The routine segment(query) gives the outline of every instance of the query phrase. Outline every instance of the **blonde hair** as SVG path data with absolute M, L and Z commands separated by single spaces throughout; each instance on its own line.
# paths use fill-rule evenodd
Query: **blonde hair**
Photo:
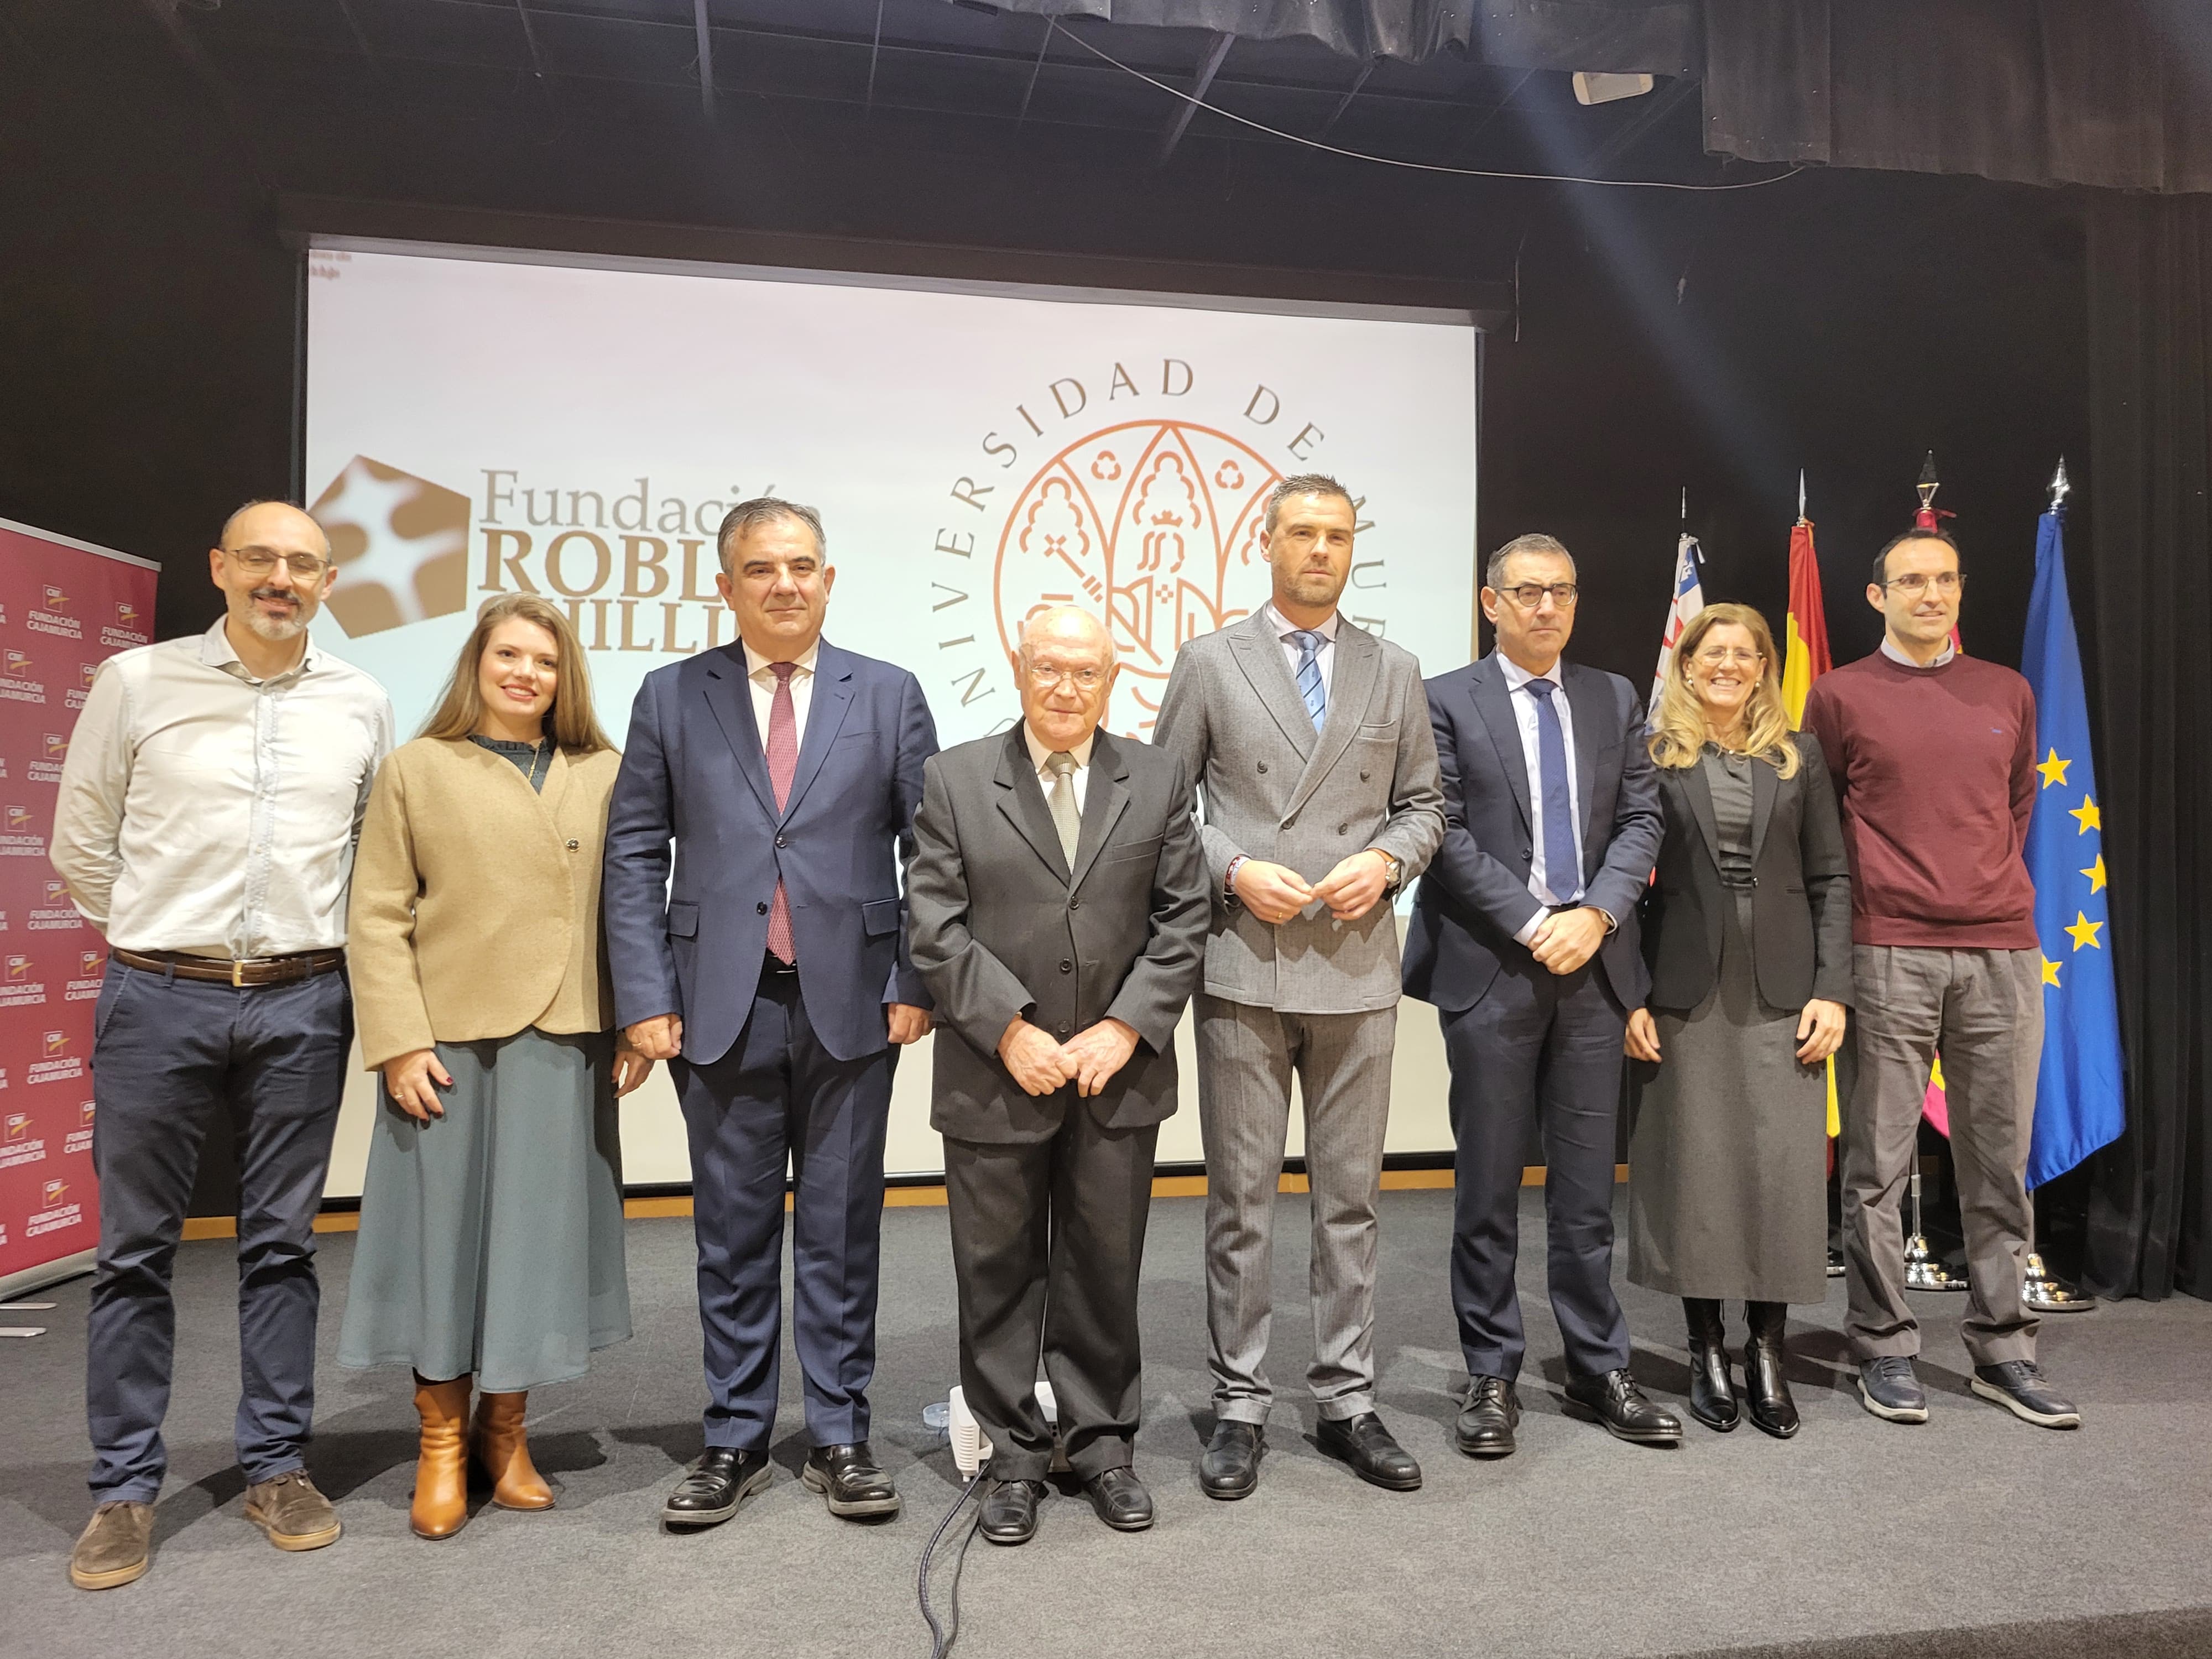
M 516 619 L 540 626 L 556 640 L 557 660 L 556 693 L 545 717 L 545 728 L 559 749 L 570 755 L 586 755 L 614 748 L 596 718 L 583 647 L 568 618 L 560 608 L 538 595 L 507 592 L 484 601 L 436 708 L 417 734 L 425 738 L 462 741 L 474 733 L 484 715 L 480 684 L 481 662 L 493 631 L 500 623 Z
M 1717 627 L 1731 624 L 1747 630 L 1761 658 L 1759 678 L 1747 702 L 1745 713 L 1745 750 L 1774 765 L 1783 778 L 1795 776 L 1802 763 L 1781 692 L 1779 661 L 1770 629 L 1758 611 L 1740 604 L 1724 602 L 1709 605 L 1686 625 L 1674 648 L 1647 744 L 1656 764 L 1677 770 L 1695 765 L 1710 735 L 1704 708 L 1688 678 L 1689 665 L 1707 635 Z

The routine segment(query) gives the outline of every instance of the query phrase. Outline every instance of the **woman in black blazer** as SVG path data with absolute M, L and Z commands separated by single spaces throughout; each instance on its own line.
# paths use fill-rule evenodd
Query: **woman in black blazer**
M 1631 1012 L 1626 1040 L 1638 1102 L 1630 1152 L 1630 1279 L 1685 1301 L 1694 1416 L 1717 1431 L 1733 1429 L 1738 1415 L 1724 1345 L 1723 1300 L 1747 1302 L 1746 1408 L 1757 1427 L 1784 1438 L 1800 1424 L 1784 1374 L 1786 1304 L 1826 1299 L 1826 1062 L 1841 1042 L 1851 994 L 1851 920 L 1849 872 L 1834 794 L 1817 742 L 1790 732 L 1771 635 L 1757 611 L 1721 603 L 1692 619 L 1677 644 L 1648 742 L 1660 776 L 1667 824 L 1652 885 L 1644 900 L 1643 943 L 1654 981 L 1646 1007 Z

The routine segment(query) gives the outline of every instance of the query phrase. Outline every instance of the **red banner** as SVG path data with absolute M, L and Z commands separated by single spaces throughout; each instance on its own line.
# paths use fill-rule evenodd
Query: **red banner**
M 48 859 L 60 772 L 76 719 L 99 663 L 119 651 L 151 641 L 157 566 L 125 555 L 0 520 L 0 1285 L 21 1284 L 49 1263 L 94 1249 L 98 1239 L 97 1187 L 90 1158 L 94 1112 L 90 1064 L 94 1010 L 106 962 L 106 941 L 77 912 Z

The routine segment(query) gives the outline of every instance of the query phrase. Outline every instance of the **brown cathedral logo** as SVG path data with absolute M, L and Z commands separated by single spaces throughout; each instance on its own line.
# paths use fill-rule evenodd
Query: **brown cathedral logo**
M 995 610 L 1001 641 L 1011 653 L 1024 619 L 1041 606 L 1073 602 L 1106 617 L 1119 648 L 1123 672 L 1109 726 L 1129 736 L 1143 735 L 1153 724 L 1175 653 L 1182 643 L 1249 613 L 1269 592 L 1260 542 L 1267 497 L 1279 476 L 1255 450 L 1219 430 L 1188 422 L 1139 420 L 1097 431 L 1063 449 L 1036 472 L 1013 506 L 1001 534 L 994 575 Z
M 355 638 L 464 610 L 468 601 L 466 556 L 471 502 L 460 494 L 368 458 L 356 455 L 308 509 L 328 538 L 339 577 L 326 607 L 348 635 Z

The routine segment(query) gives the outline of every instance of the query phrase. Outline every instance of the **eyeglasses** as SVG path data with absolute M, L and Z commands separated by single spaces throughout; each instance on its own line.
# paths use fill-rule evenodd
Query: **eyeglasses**
M 331 562 L 307 554 L 279 555 L 269 550 L 256 547 L 239 550 L 224 549 L 226 555 L 246 574 L 258 578 L 270 574 L 281 561 L 295 577 L 313 579 L 328 568 Z
M 1695 654 L 1694 660 L 1704 667 L 1717 669 L 1725 665 L 1751 666 L 1765 661 L 1763 655 L 1756 650 L 1746 647 L 1713 647 L 1699 651 Z
M 1884 586 L 1910 598 L 1917 598 L 1926 592 L 1931 579 L 1922 573 L 1915 572 L 1888 580 Z M 1965 578 L 1963 571 L 1948 570 L 1936 574 L 1932 579 L 1936 592 L 1945 598 L 1954 596 L 1963 589 Z
M 1522 609 L 1532 611 L 1540 607 L 1547 593 L 1559 609 L 1571 609 L 1576 605 L 1578 598 L 1578 586 L 1572 582 L 1557 582 L 1547 585 L 1522 584 L 1502 590 Z
M 1064 681 L 1072 681 L 1079 690 L 1085 692 L 1095 690 L 1104 682 L 1108 671 L 1093 666 L 1066 669 L 1043 663 L 1032 663 L 1027 665 L 1027 676 L 1032 686 L 1040 690 L 1049 690 Z

